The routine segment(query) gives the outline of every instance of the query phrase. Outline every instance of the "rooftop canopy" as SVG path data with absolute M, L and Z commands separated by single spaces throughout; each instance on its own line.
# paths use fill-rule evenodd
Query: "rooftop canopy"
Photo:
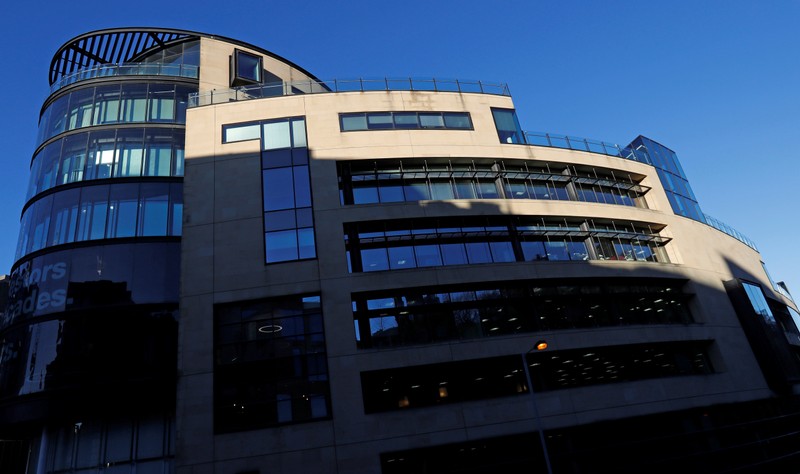
M 84 34 L 74 38 L 66 43 L 56 52 L 51 63 L 49 78 L 50 85 L 54 84 L 62 77 L 78 70 L 104 64 L 118 64 L 137 61 L 136 59 L 154 50 L 162 48 L 171 43 L 178 42 L 189 39 L 195 39 L 205 35 L 189 31 L 152 28 L 120 28 L 96 31 Z
M 62 78 L 79 70 L 106 64 L 118 64 L 134 62 L 154 51 L 173 44 L 202 37 L 217 39 L 260 52 L 283 62 L 316 80 L 313 75 L 291 62 L 267 50 L 238 40 L 215 35 L 184 30 L 144 27 L 126 27 L 94 31 L 80 35 L 66 42 L 55 54 L 50 65 L 49 82 L 51 86 Z

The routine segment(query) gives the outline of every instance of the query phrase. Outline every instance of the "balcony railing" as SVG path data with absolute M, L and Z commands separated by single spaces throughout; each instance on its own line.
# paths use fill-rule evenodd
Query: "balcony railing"
M 436 79 L 396 78 L 366 79 L 338 79 L 317 81 L 311 80 L 276 83 L 215 90 L 194 94 L 190 94 L 188 107 L 194 107 L 253 99 L 300 94 L 334 93 L 343 92 L 398 91 L 420 91 L 470 93 L 510 96 L 510 92 L 507 84 L 478 81 L 465 81 L 454 79 Z
M 533 132 L 525 131 L 524 134 L 526 143 L 530 145 L 551 147 L 591 152 L 608 155 L 645 163 L 649 163 L 647 156 L 644 152 L 612 143 L 578 137 L 538 132 Z
M 524 132 L 525 141 L 529 145 L 542 146 L 583 151 L 618 157 L 647 164 L 651 163 L 645 152 L 629 147 L 624 147 L 612 143 L 570 136 L 561 135 L 538 132 L 529 132 Z M 754 241 L 735 229 L 705 213 L 706 224 L 742 242 L 757 251 L 759 251 Z
M 194 65 L 169 64 L 155 63 L 128 63 L 126 64 L 106 64 L 80 70 L 65 76 L 51 86 L 50 91 L 51 94 L 63 87 L 80 81 L 102 77 L 124 76 L 137 75 L 182 77 L 197 79 L 199 76 L 199 67 Z
M 718 230 L 731 236 L 744 243 L 758 252 L 758 249 L 754 241 L 753 241 L 740 232 L 721 221 L 709 215 L 704 213 L 704 216 L 708 225 Z

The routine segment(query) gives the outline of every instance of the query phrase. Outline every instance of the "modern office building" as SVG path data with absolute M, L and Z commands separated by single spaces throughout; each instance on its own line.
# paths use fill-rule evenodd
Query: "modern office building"
M 190 31 L 134 28 L 96 31 L 71 39 L 57 51 L 51 64 L 51 92 L 43 106 L 8 303 L 0 329 L 0 462 L 10 472 L 38 473 L 193 474 L 491 472 L 660 472 L 665 470 L 790 472 L 800 461 L 800 315 L 786 288 L 771 281 L 752 241 L 702 212 L 674 151 L 642 135 L 626 146 L 565 136 L 522 132 L 507 85 L 455 80 L 322 80 L 271 52 L 234 40 Z

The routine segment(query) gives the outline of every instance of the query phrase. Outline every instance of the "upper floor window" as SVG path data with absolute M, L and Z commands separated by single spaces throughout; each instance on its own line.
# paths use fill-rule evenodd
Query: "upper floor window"
M 308 153 L 304 117 L 294 117 L 266 121 L 262 122 L 262 174 L 265 244 L 265 263 L 273 263 L 316 258 L 316 253 Z
M 223 137 L 222 139 L 222 143 L 232 143 L 242 141 L 261 139 L 261 126 L 259 122 L 254 122 L 252 123 L 228 125 L 223 125 L 222 132 Z
M 352 113 L 340 114 L 340 123 L 342 131 L 421 129 L 444 129 L 473 130 L 470 114 L 465 112 L 367 112 L 365 113 Z
M 54 136 L 64 132 L 85 127 L 125 123 L 185 123 L 188 94 L 197 91 L 196 87 L 158 83 L 120 83 L 108 85 L 84 88 L 62 95 L 47 106 L 40 117 L 38 143 L 42 143 Z
M 520 144 L 526 144 L 525 138 L 514 109 L 497 109 L 493 108 L 492 112 L 499 138 L 501 143 Z
M 631 206 L 647 208 L 644 196 L 650 188 L 639 184 L 641 177 L 623 174 L 618 176 L 613 170 L 599 170 L 592 167 L 565 166 L 557 163 L 527 161 L 495 160 L 481 162 L 464 158 L 455 158 L 445 162 L 414 159 L 339 162 L 338 166 L 340 193 L 340 200 L 343 205 L 458 199 L 531 199 L 566 200 Z
M 330 418 L 330 410 L 326 349 L 320 295 L 296 295 L 283 297 L 225 304 L 215 306 L 215 340 L 214 412 L 215 432 L 220 433 L 249 430 L 285 424 Z
M 31 204 L 22 215 L 16 258 L 20 258 L 32 252 L 52 246 L 90 240 L 133 237 L 164 236 L 181 236 L 182 204 L 182 183 L 151 182 L 147 183 L 121 183 L 110 186 L 106 184 L 69 189 L 45 196 Z
M 670 239 L 661 236 L 650 225 L 627 222 L 547 219 L 531 216 L 512 218 L 505 216 L 489 217 L 470 216 L 464 217 L 403 219 L 344 223 L 344 236 L 350 273 L 458 265 L 511 262 L 608 260 L 661 262 L 668 263 L 669 259 L 664 247 Z
M 381 348 L 433 343 L 441 341 L 494 337 L 519 333 L 630 325 L 688 324 L 694 321 L 688 309 L 689 296 L 681 292 L 681 282 L 658 280 L 615 281 L 596 280 L 572 281 L 568 286 L 557 281 L 536 280 L 472 284 L 453 286 L 432 286 L 352 294 L 352 300 L 356 339 L 358 348 Z
M 262 57 L 257 55 L 252 54 L 236 49 L 232 57 L 231 86 L 235 86 L 251 84 L 259 84 L 263 82 L 263 77 L 262 73 L 263 67 Z
M 176 128 L 123 128 L 116 130 L 97 130 L 69 135 L 51 142 L 39 151 L 32 162 L 27 197 L 29 199 L 41 192 L 56 186 L 88 180 L 145 176 L 150 177 L 183 176 L 184 158 L 184 130 Z

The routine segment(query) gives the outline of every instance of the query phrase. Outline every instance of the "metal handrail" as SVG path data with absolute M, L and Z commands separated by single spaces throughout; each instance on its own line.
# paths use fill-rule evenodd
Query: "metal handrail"
M 416 91 L 470 93 L 510 96 L 510 92 L 507 84 L 478 81 L 466 81 L 455 79 L 444 79 L 428 78 L 424 79 L 408 78 L 388 78 L 372 79 L 359 78 L 355 79 L 310 80 L 282 82 L 215 90 L 190 94 L 188 108 L 237 101 L 301 94 L 388 91 Z
M 531 145 L 566 149 L 589 152 L 618 157 L 647 164 L 651 163 L 648 156 L 641 150 L 635 149 L 627 146 L 625 147 L 612 143 L 576 137 L 538 132 L 523 131 L 526 144 Z M 735 229 L 721 221 L 707 214 L 703 214 L 706 224 L 736 239 L 758 252 L 758 249 L 754 241 Z
M 744 243 L 758 252 L 755 242 L 740 232 L 721 221 L 709 215 L 704 213 L 704 217 L 708 225 L 726 234 L 731 236 Z
M 199 67 L 194 65 L 178 64 L 169 64 L 154 62 L 150 63 L 139 63 L 105 64 L 89 68 L 81 69 L 63 77 L 52 85 L 50 89 L 51 94 L 63 87 L 80 81 L 102 77 L 138 75 L 182 77 L 195 79 L 199 78 Z

